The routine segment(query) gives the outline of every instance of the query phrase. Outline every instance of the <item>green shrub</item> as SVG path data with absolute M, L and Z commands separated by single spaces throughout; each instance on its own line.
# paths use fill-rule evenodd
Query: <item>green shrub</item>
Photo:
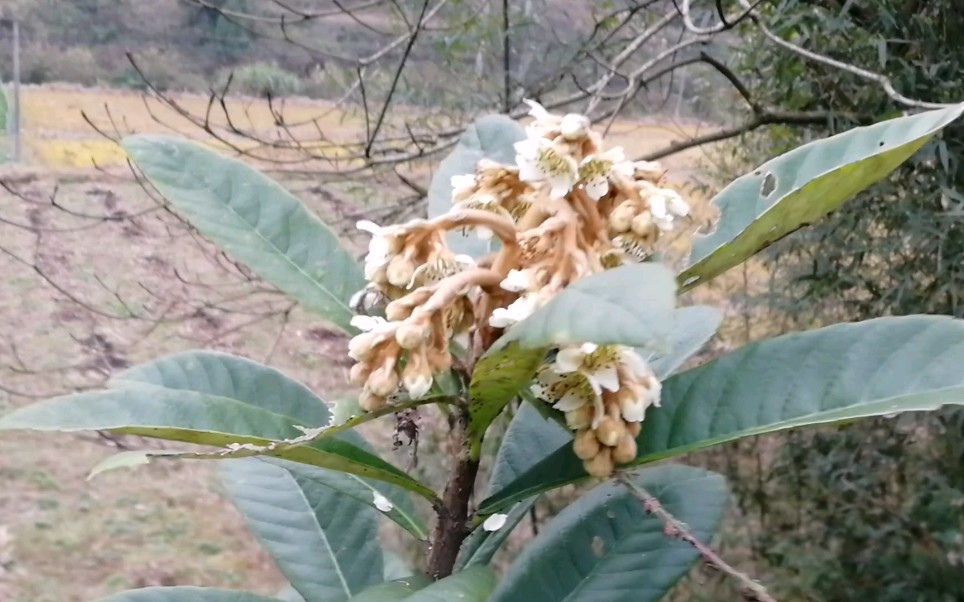
M 230 77 L 230 91 L 253 96 L 266 97 L 288 96 L 301 94 L 303 90 L 303 82 L 298 76 L 272 62 L 265 62 L 261 61 L 248 64 L 232 70 L 223 70 L 218 80 L 219 88 L 227 85 Z

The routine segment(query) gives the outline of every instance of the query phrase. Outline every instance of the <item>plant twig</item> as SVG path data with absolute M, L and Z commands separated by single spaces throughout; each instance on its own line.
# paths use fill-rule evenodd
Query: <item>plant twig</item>
M 432 547 L 428 562 L 428 573 L 430 577 L 437 580 L 452 574 L 461 545 L 469 533 L 468 522 L 468 505 L 473 493 L 476 478 L 479 467 L 479 461 L 471 452 L 471 440 L 468 434 L 469 414 L 467 408 L 460 408 L 456 418 L 457 423 L 453 429 L 458 445 L 458 449 L 455 464 L 444 492 L 441 505 L 436 507 L 438 519 L 432 538 Z
M 767 591 L 765 587 L 729 564 L 707 545 L 702 542 L 691 533 L 685 524 L 677 519 L 664 508 L 658 499 L 641 486 L 633 482 L 624 475 L 620 475 L 619 479 L 630 491 L 635 497 L 641 501 L 647 514 L 654 515 L 663 521 L 666 533 L 691 545 L 699 552 L 704 561 L 740 583 L 745 599 L 756 602 L 778 602 Z

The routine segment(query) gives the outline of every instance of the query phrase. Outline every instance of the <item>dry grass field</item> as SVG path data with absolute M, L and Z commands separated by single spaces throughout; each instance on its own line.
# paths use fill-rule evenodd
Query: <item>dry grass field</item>
M 0 178 L 34 203 L 4 192 L 0 201 L 0 246 L 40 267 L 59 286 L 105 314 L 85 310 L 40 277 L 32 267 L 0 253 L 0 413 L 40 397 L 76 390 L 136 362 L 177 350 L 205 346 L 269 361 L 333 399 L 345 393 L 344 340 L 297 310 L 282 331 L 278 319 L 240 329 L 246 317 L 199 313 L 177 321 L 149 323 L 130 317 L 128 303 L 147 308 L 160 296 L 185 305 L 198 303 L 197 290 L 172 276 L 175 270 L 186 279 L 218 279 L 211 255 L 183 234 L 172 236 L 164 217 L 149 213 L 134 221 L 100 221 L 94 226 L 78 215 L 135 214 L 151 207 L 142 189 L 124 176 L 124 154 L 116 144 L 98 135 L 82 115 L 86 113 L 100 128 L 111 129 L 112 122 L 125 132 L 199 133 L 187 120 L 132 92 L 29 86 L 24 91 L 25 165 L 0 168 Z M 270 594 L 282 586 L 282 578 L 254 544 L 232 507 L 223 500 L 207 464 L 161 464 L 86 480 L 89 469 L 117 446 L 96 436 L 42 436 L 4 433 L 0 440 L 0 602 L 86 602 L 123 588 L 159 584 L 192 584 L 244 588 Z M 616 122 L 611 139 L 633 155 L 694 133 L 692 125 Z M 285 106 L 290 123 L 320 118 L 332 140 L 350 140 L 361 125 L 356 119 L 317 102 L 291 101 Z M 274 135 L 273 118 L 261 102 L 237 101 L 236 107 L 263 135 Z M 682 179 L 701 157 L 694 150 L 665 162 Z M 332 218 L 324 200 L 298 184 L 313 209 Z M 179 97 L 184 106 L 201 114 L 207 101 L 204 97 Z M 75 215 L 50 207 L 47 198 L 56 191 L 58 203 Z M 403 466 L 408 462 L 401 452 L 388 458 Z M 30 224 L 39 236 L 9 223 Z M 390 454 L 389 441 L 375 441 Z

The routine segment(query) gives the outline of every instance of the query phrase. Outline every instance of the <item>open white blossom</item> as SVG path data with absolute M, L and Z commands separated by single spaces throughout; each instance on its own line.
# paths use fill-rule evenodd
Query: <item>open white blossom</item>
M 365 265 L 364 270 L 366 279 L 372 280 L 379 270 L 386 267 L 396 251 L 396 243 L 393 236 L 392 228 L 382 227 L 369 220 L 361 220 L 355 225 L 358 229 L 369 233 L 373 236 L 369 243 L 368 253 L 365 258 Z
M 585 376 L 596 393 L 601 393 L 602 389 L 613 391 L 619 390 L 619 382 L 617 368 L 622 359 L 620 348 L 616 346 L 600 346 L 593 343 L 585 343 L 576 347 L 569 347 L 561 349 L 558 353 L 552 367 L 555 372 L 562 374 L 577 372 Z
M 389 512 L 393 510 L 394 506 L 392 502 L 386 497 L 377 491 L 373 491 L 373 504 L 379 511 L 384 512 Z
M 650 196 L 648 200 L 653 221 L 660 230 L 667 231 L 672 230 L 675 225 L 675 219 L 689 215 L 690 207 L 686 201 L 675 191 L 670 189 L 660 189 Z
M 500 287 L 506 291 L 518 293 L 524 292 L 530 289 L 532 285 L 532 277 L 528 270 L 524 270 L 512 269 L 500 284 Z
M 536 300 L 534 296 L 530 295 L 523 295 L 505 308 L 498 308 L 494 310 L 489 319 L 490 326 L 497 328 L 506 328 L 529 317 L 536 310 Z
M 493 532 L 499 530 L 505 525 L 508 515 L 506 514 L 493 514 L 484 521 L 482 527 L 485 532 Z
M 529 115 L 534 118 L 534 124 L 526 128 L 528 135 L 533 138 L 545 137 L 548 132 L 556 130 L 566 141 L 574 141 L 584 138 L 588 133 L 591 126 L 590 120 L 585 115 L 571 113 L 561 116 L 551 113 L 540 104 L 530 99 L 525 99 L 522 101 L 530 107 Z
M 564 198 L 572 189 L 578 178 L 578 164 L 569 154 L 561 152 L 548 140 L 544 138 L 530 138 L 516 143 L 514 146 L 517 153 L 516 160 L 519 170 L 519 179 L 524 182 L 538 182 L 547 181 L 550 187 L 550 198 Z
M 634 173 L 634 166 L 632 162 L 626 160 L 625 153 L 621 147 L 614 147 L 601 153 L 588 156 L 581 161 L 579 171 L 582 186 L 590 198 L 597 201 L 608 193 L 611 179 L 617 177 L 632 177 Z

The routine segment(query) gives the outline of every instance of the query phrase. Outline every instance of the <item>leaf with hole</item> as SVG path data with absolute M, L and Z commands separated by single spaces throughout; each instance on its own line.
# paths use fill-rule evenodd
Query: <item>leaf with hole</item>
M 663 383 L 662 407 L 649 410 L 637 441 L 639 452 L 634 464 L 648 463 L 741 438 L 793 428 L 910 411 L 935 410 L 946 404 L 964 405 L 964 372 L 958 368 L 964 363 L 964 320 L 935 316 L 908 316 L 876 319 L 787 335 L 746 346 L 701 366 L 673 376 Z M 587 478 L 581 463 L 566 444 L 480 503 L 479 513 L 494 513 L 532 495 Z
M 124 138 L 123 145 L 133 161 L 150 182 L 184 219 L 233 258 L 244 264 L 256 274 L 311 310 L 347 331 L 354 331 L 349 322 L 354 313 L 349 306 L 351 296 L 366 285 L 359 263 L 342 246 L 333 232 L 280 185 L 242 162 L 185 140 L 170 136 L 137 135 Z
M 821 218 L 861 191 L 884 178 L 921 148 L 938 132 L 960 116 L 964 108 L 963 104 L 925 112 L 858 128 L 801 146 L 762 165 L 754 171 L 735 180 L 710 201 L 720 209 L 720 218 L 715 231 L 694 241 L 690 264 L 679 277 L 682 287 L 690 288 L 721 274 L 782 237 Z
M 491 598 L 491 602 L 512 602 L 524 600 L 552 600 L 556 602 L 654 602 L 661 599 L 699 558 L 699 553 L 689 544 L 667 535 L 662 519 L 646 512 L 644 505 L 623 483 L 609 482 L 598 486 L 565 509 L 548 523 L 512 564 Z M 722 476 L 693 467 L 666 465 L 626 476 L 644 487 L 673 516 L 683 522 L 699 541 L 709 541 L 720 524 L 727 501 L 727 489 Z

